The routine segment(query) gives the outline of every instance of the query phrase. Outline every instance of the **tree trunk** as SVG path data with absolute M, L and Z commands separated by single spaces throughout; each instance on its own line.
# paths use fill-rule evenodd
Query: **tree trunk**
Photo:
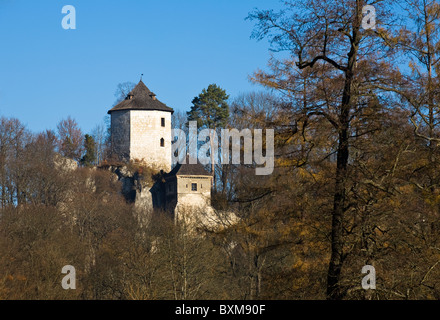
M 333 300 L 342 299 L 342 291 L 339 284 L 343 260 L 343 219 L 345 208 L 345 198 L 346 176 L 349 152 L 348 149 L 348 130 L 346 129 L 339 134 L 339 143 L 337 157 L 336 179 L 334 196 L 332 218 L 331 243 L 331 255 L 328 272 L 327 283 L 327 298 Z
M 345 209 L 346 197 L 347 171 L 349 155 L 349 139 L 350 117 L 350 112 L 353 102 L 353 90 L 354 72 L 359 41 L 359 29 L 355 27 L 353 31 L 353 40 L 350 52 L 348 54 L 348 61 L 347 70 L 345 74 L 345 82 L 339 118 L 339 137 L 337 153 L 337 163 L 335 177 L 335 184 L 332 217 L 331 240 L 331 255 L 327 278 L 327 299 L 332 300 L 337 300 L 342 299 L 344 294 L 340 284 L 340 279 L 344 256 L 343 248 L 344 244 L 344 233 L 343 221 Z
M 215 193 L 217 190 L 215 180 L 215 170 L 214 147 L 214 142 L 213 140 L 215 133 L 214 133 L 210 132 L 210 146 L 211 168 L 211 172 L 213 177 L 211 187 L 214 191 Z M 215 132 L 216 128 L 212 129 Z

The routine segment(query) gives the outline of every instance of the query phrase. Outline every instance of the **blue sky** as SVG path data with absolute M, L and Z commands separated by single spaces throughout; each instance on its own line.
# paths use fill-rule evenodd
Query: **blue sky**
M 85 132 L 89 132 L 101 122 L 115 100 L 114 93 L 119 82 L 139 82 L 141 72 L 145 83 L 157 95 L 158 99 L 177 110 L 189 110 L 192 98 L 211 83 L 215 83 L 224 88 L 233 97 L 242 92 L 263 89 L 259 86 L 250 83 L 248 77 L 258 68 L 265 68 L 270 55 L 268 42 L 249 39 L 254 23 L 244 19 L 252 9 L 280 8 L 281 3 L 276 0 L 167 0 L 163 1 L 139 0 L 110 1 L 96 0 L 42 0 L 0 0 L 0 116 L 16 117 L 34 132 L 55 128 L 58 121 L 71 115 Z M 61 12 L 63 5 L 73 5 L 76 9 L 76 30 L 64 30 L 60 24 L 64 16 Z

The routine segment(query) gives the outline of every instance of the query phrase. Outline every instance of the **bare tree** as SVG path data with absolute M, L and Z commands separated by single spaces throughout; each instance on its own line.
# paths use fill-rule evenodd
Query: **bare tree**
M 58 149 L 61 154 L 62 155 L 68 158 L 74 159 L 78 162 L 81 158 L 83 149 L 83 142 L 84 136 L 76 121 L 69 116 L 68 118 L 61 121 L 59 123 L 57 126 L 58 140 Z
M 114 96 L 116 97 L 116 101 L 114 102 L 113 106 L 117 105 L 117 104 L 125 99 L 129 93 L 133 90 L 136 85 L 135 83 L 131 82 L 122 82 L 124 83 L 119 83 L 115 92 Z
M 368 99 L 375 94 L 366 86 L 386 76 L 384 72 L 389 70 L 385 47 L 378 42 L 376 33 L 362 29 L 363 8 L 369 2 L 361 0 L 331 1 L 317 1 L 312 0 L 299 3 L 287 0 L 284 12 L 276 13 L 270 10 L 256 11 L 250 14 L 249 19 L 258 20 L 254 35 L 258 40 L 268 36 L 275 50 L 288 50 L 293 58 L 280 62 L 272 61 L 274 73 L 257 72 L 254 76 L 254 80 L 265 85 L 279 90 L 291 98 L 296 97 L 296 101 L 291 102 L 298 121 L 310 122 L 323 117 L 333 128 L 333 132 L 329 136 L 336 137 L 336 144 L 333 151 L 336 155 L 334 179 L 331 238 L 331 254 L 328 271 L 327 284 L 327 299 L 341 299 L 345 294 L 340 282 L 342 269 L 346 255 L 344 251 L 344 219 L 350 200 L 347 193 L 350 187 L 348 181 L 350 166 L 350 143 L 359 133 L 353 135 L 352 125 L 359 117 Z M 384 1 L 374 1 L 376 10 L 381 10 L 383 20 L 388 16 Z M 369 128 L 363 128 L 362 132 L 367 132 Z
M 91 134 L 94 139 L 95 143 L 95 152 L 96 160 L 95 164 L 98 165 L 105 159 L 107 154 L 108 154 L 109 144 L 110 139 L 109 138 L 109 133 L 104 123 L 100 123 L 102 124 L 99 124 L 93 129 Z

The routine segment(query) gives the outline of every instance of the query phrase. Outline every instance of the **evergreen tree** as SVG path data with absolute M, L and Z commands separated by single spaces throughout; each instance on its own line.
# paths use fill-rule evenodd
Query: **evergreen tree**
M 96 159 L 95 150 L 96 150 L 95 145 L 95 141 L 93 137 L 87 134 L 85 136 L 84 143 L 84 147 L 86 151 L 85 155 L 82 157 L 81 161 L 81 165 L 89 167 L 94 165 Z
M 203 89 L 199 95 L 192 100 L 192 105 L 191 110 L 187 113 L 189 121 L 197 121 L 198 129 L 205 128 L 212 129 L 215 131 L 217 128 L 225 126 L 229 117 L 229 106 L 227 101 L 229 97 L 225 90 L 215 84 L 210 84 L 207 89 Z M 215 182 L 215 167 L 213 147 L 213 137 L 210 135 L 211 151 L 211 171 L 214 176 L 213 185 Z
M 188 120 L 192 121 L 196 121 L 199 128 L 203 128 L 215 129 L 224 126 L 229 116 L 229 106 L 227 102 L 229 98 L 225 90 L 224 90 L 215 84 L 210 84 L 207 89 L 203 89 L 201 93 L 191 101 L 193 105 L 188 113 L 187 111 Z

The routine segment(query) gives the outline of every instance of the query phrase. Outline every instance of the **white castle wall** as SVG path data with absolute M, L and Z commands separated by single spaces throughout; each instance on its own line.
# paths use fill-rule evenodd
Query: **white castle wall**
M 171 112 L 158 111 L 130 110 L 130 159 L 135 159 L 142 160 L 149 164 L 153 165 L 167 172 L 171 171 Z M 161 127 L 161 118 L 165 118 L 165 127 Z M 162 137 L 164 140 L 164 147 L 161 147 L 160 142 Z
M 210 204 L 211 188 L 212 178 L 207 176 L 179 176 L 177 180 L 177 184 L 178 196 L 177 202 L 183 205 L 186 205 L 202 207 L 209 206 Z M 191 186 L 192 183 L 197 183 L 197 191 L 192 191 Z

